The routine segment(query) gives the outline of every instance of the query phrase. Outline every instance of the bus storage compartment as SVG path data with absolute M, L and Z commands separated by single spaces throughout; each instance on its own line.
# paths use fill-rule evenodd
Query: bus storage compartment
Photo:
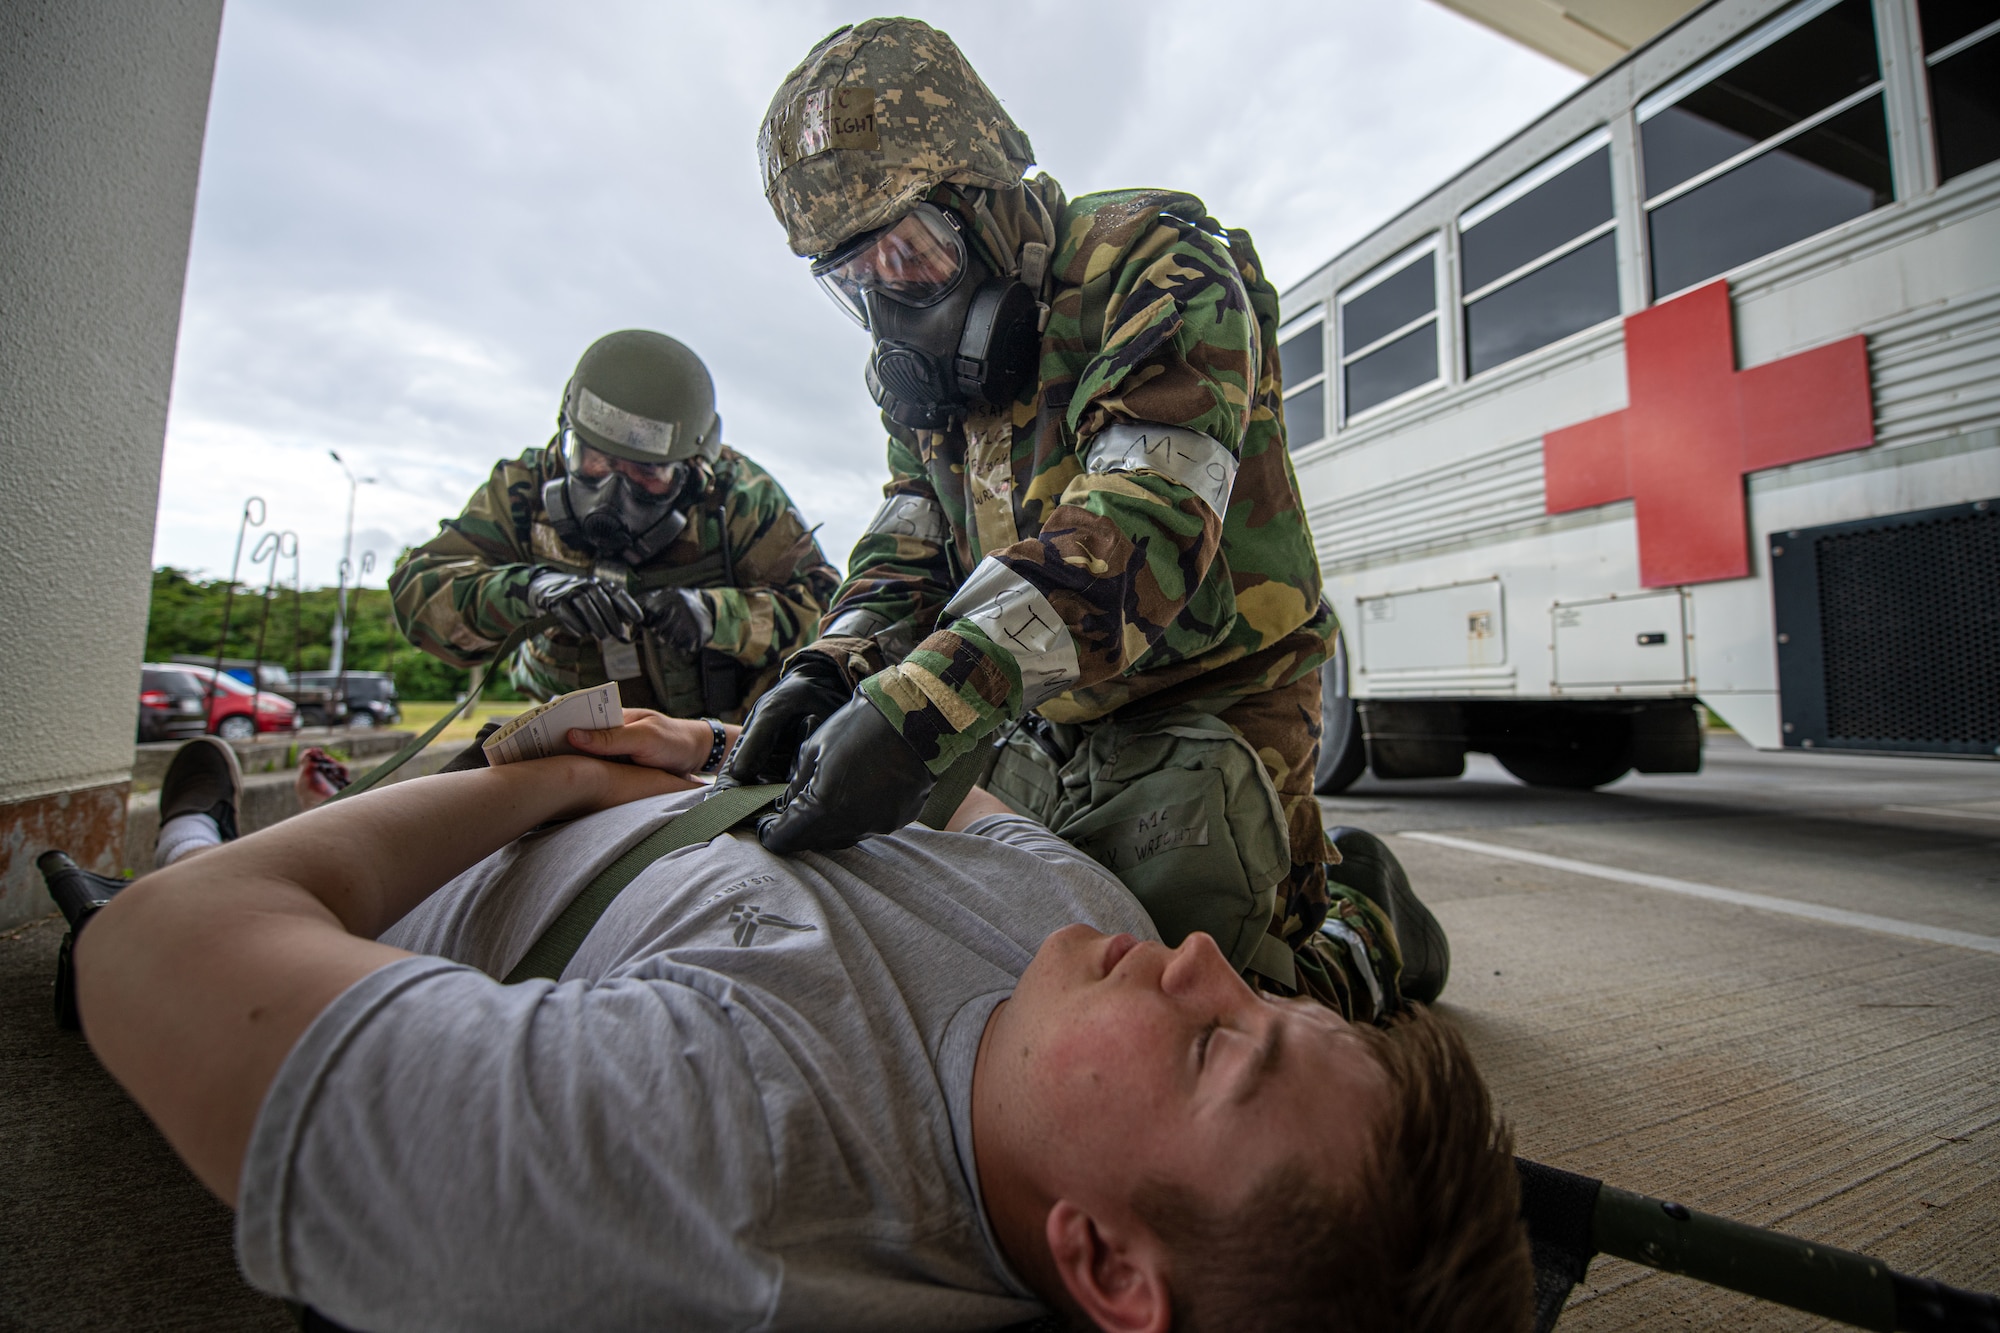
M 1418 694 L 1431 696 L 1471 693 L 1514 693 L 1514 672 L 1508 665 L 1502 581 L 1492 577 L 1357 599 L 1360 644 L 1357 693 L 1373 696 Z
M 1551 610 L 1552 693 L 1621 693 L 1635 689 L 1650 693 L 1689 687 L 1685 597 L 1680 588 L 1553 603 Z
M 1788 747 L 1994 756 L 2000 753 L 2000 498 L 1769 534 L 1783 744 Z

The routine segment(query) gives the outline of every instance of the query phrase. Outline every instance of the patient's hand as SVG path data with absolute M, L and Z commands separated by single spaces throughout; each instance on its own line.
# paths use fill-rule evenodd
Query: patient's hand
M 600 757 L 629 757 L 634 764 L 687 776 L 702 770 L 712 750 L 714 736 L 710 725 L 703 720 L 675 718 L 650 709 L 628 708 L 624 710 L 625 725 L 614 728 L 569 731 L 567 738 L 570 744 L 583 753 Z M 733 747 L 741 728 L 728 724 L 724 728 L 728 745 Z

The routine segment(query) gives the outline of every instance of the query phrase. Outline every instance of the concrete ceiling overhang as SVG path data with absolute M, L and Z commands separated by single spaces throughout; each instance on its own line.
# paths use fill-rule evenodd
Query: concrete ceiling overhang
M 1704 0 L 1435 0 L 1439 4 L 1586 75 L 1596 75 L 1701 5 Z

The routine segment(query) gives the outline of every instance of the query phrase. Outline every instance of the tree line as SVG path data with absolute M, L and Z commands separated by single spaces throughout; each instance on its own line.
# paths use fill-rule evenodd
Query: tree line
M 230 601 L 228 638 L 220 645 L 223 657 L 255 658 L 262 633 L 262 659 L 296 671 L 329 670 L 339 590 L 330 586 L 309 589 L 273 588 L 267 603 L 261 585 L 237 584 L 231 600 L 227 579 L 199 580 L 170 565 L 153 570 L 145 661 L 167 662 L 177 655 L 215 656 L 222 631 L 225 599 Z M 415 700 L 451 700 L 469 688 L 469 673 L 449 666 L 410 645 L 396 629 L 387 590 L 363 588 L 348 590 L 349 635 L 346 666 L 349 670 L 391 672 L 401 698 Z M 516 698 L 502 678 L 491 683 L 485 697 L 500 699 Z

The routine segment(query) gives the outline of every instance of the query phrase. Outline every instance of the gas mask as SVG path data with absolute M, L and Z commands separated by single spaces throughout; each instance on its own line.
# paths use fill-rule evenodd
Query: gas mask
M 1043 311 L 1036 292 L 1017 278 L 999 276 L 966 245 L 957 217 L 926 202 L 889 227 L 865 234 L 813 264 L 814 275 L 842 308 L 872 333 L 876 342 L 864 376 L 872 398 L 896 422 L 919 429 L 943 429 L 974 407 L 998 407 L 1011 401 L 1036 368 Z
M 614 457 L 586 443 L 565 425 L 558 438 L 565 464 L 564 474 L 543 484 L 542 504 L 558 537 L 601 558 L 614 559 L 636 569 L 665 550 L 688 525 L 688 510 L 703 487 L 701 471 L 694 461 L 640 462 Z

